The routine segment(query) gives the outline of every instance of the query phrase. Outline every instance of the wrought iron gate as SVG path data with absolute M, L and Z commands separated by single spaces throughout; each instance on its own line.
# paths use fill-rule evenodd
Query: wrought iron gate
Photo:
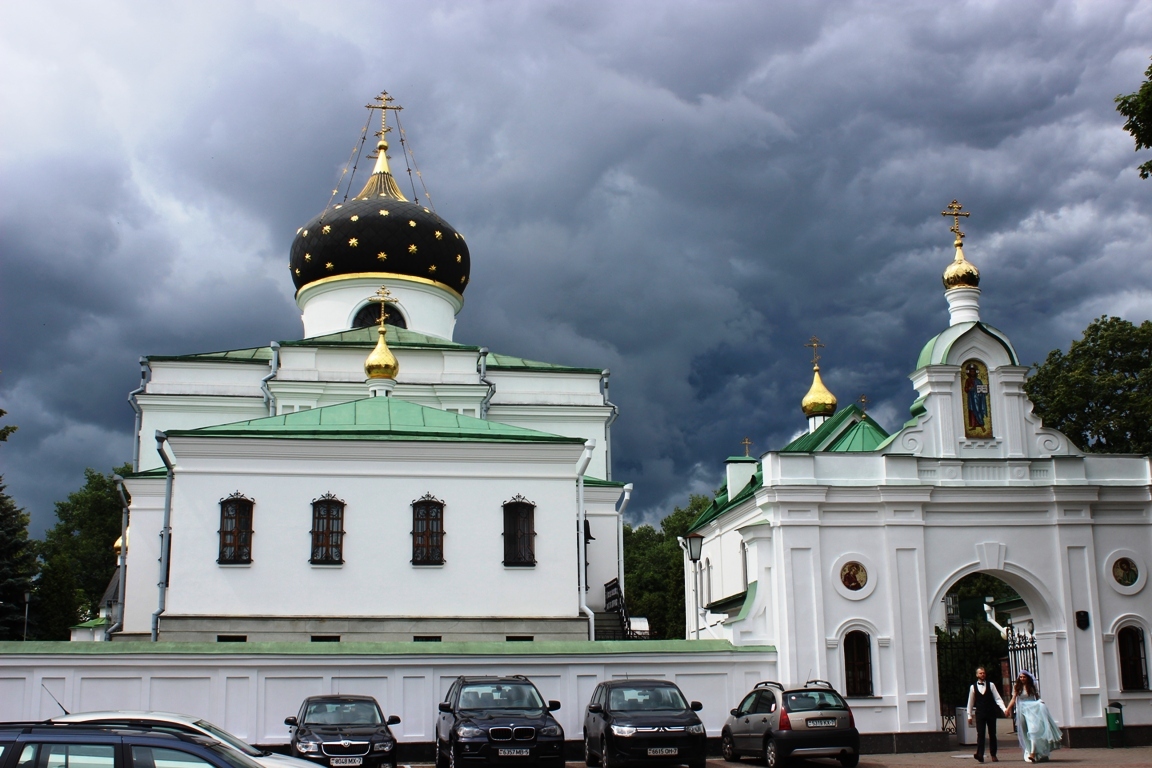
M 1011 678 L 1014 684 L 1021 671 L 1026 670 L 1032 673 L 1036 681 L 1037 694 L 1039 697 L 1041 684 L 1039 673 L 1037 644 L 1033 634 L 1009 624 L 1006 628 L 1007 634 L 1009 667 Z
M 980 663 L 975 628 L 962 624 L 957 627 L 950 627 L 949 631 L 937 630 L 937 665 L 940 700 L 940 713 L 942 720 L 942 730 L 946 733 L 956 733 L 955 711 L 957 706 L 965 705 L 975 666 Z

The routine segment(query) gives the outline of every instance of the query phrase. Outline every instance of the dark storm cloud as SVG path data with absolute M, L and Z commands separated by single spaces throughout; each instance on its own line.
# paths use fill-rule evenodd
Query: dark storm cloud
M 982 317 L 1009 333 L 1027 363 L 1068 342 L 1094 317 L 1107 311 L 1138 322 L 1152 315 L 1152 185 L 1137 178 L 1131 138 L 1121 130 L 1111 97 L 1135 90 L 1152 51 L 1152 2 L 766 3 L 742 2 L 315 4 L 268 3 L 60 5 L 9 9 L 3 30 L 2 199 L 0 203 L 2 405 L 21 428 L 1 451 L 8 488 L 44 527 L 52 504 L 81 482 L 84 465 L 105 469 L 130 457 L 132 415 L 123 398 L 138 380 L 136 357 L 256 345 L 300 335 L 286 263 L 292 233 L 325 205 L 366 119 L 362 105 L 384 86 L 404 105 L 403 122 L 438 211 L 469 238 L 474 270 L 456 338 L 525 357 L 612 368 L 612 395 L 623 411 L 613 431 L 616 478 L 636 482 L 632 514 L 649 520 L 720 482 L 723 461 L 747 434 L 761 451 L 780 446 L 804 426 L 798 405 L 812 375 L 803 343 L 813 333 L 825 340 L 824 379 L 844 404 L 866 392 L 872 414 L 895 430 L 914 396 L 906 377 L 923 342 L 947 323 L 939 276 L 951 256 L 951 237 L 939 211 L 955 196 L 971 210 L 967 251 L 983 273 Z M 407 192 L 405 164 L 393 134 L 393 166 Z

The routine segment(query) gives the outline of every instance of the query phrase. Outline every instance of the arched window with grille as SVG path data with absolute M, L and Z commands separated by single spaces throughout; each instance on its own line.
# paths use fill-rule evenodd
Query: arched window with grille
M 1121 691 L 1147 691 L 1149 687 L 1145 634 L 1141 628 L 1136 626 L 1125 626 L 1116 633 L 1116 641 L 1119 655 L 1121 687 Z
M 378 325 L 380 320 L 380 303 L 371 303 L 361 308 L 356 314 L 352 323 L 352 328 L 364 328 Z M 395 304 L 387 303 L 385 306 L 387 314 L 384 324 L 404 329 L 408 328 L 405 317 Z
M 536 562 L 534 550 L 534 516 L 535 504 L 522 496 L 518 495 L 503 504 L 504 522 L 504 565 L 519 567 L 534 566 Z
M 442 565 L 444 561 L 444 503 L 429 493 L 412 502 L 412 565 Z
M 868 697 L 873 695 L 871 652 L 871 639 L 868 633 L 860 630 L 854 630 L 847 633 L 844 638 L 843 646 L 845 669 L 845 695 L 849 697 Z
M 252 560 L 253 513 L 254 501 L 237 492 L 220 501 L 220 518 L 218 563 L 224 565 L 250 564 Z
M 317 565 L 343 565 L 343 538 L 345 533 L 343 526 L 345 503 L 329 493 L 312 502 L 312 526 L 311 537 L 312 541 L 310 563 Z

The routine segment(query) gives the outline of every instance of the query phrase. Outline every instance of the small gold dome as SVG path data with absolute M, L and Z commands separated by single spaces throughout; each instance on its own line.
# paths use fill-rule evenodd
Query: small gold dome
M 369 379 L 395 379 L 399 369 L 398 361 L 386 344 L 386 327 L 382 322 L 378 329 L 378 340 L 375 348 L 365 361 L 364 369 Z
M 954 243 L 956 247 L 955 259 L 946 269 L 943 274 L 943 282 L 946 289 L 962 287 L 978 287 L 980 278 L 979 270 L 970 262 L 966 260 L 963 250 L 961 238 L 957 238 Z
M 837 406 L 837 399 L 827 388 L 821 379 L 819 367 L 816 363 L 813 367 L 813 381 L 809 391 L 802 400 L 801 406 L 804 413 L 807 417 L 820 416 L 830 416 L 835 413 Z

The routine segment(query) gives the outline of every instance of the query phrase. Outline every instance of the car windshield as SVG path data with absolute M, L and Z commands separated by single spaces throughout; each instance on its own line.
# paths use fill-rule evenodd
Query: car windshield
M 531 683 L 515 683 L 495 682 L 487 683 L 465 684 L 460 693 L 460 709 L 477 710 L 504 709 L 524 710 L 545 708 L 539 693 Z
M 194 725 L 199 728 L 250 757 L 262 757 L 264 753 L 217 726 L 205 720 L 197 720 Z
M 212 743 L 213 744 L 203 744 L 233 768 L 262 768 L 261 764 L 256 762 L 249 757 L 224 744 Z
M 346 701 L 336 700 L 334 701 L 318 701 L 309 703 L 305 712 L 303 724 L 308 725 L 376 725 L 383 722 L 380 710 L 374 701 Z
M 612 688 L 609 697 L 609 708 L 613 711 L 678 711 L 688 709 L 687 704 L 679 690 L 672 686 L 637 685 L 616 687 Z
M 787 712 L 802 712 L 816 710 L 845 710 L 849 709 L 844 701 L 836 692 L 828 690 L 805 690 L 801 691 L 790 691 L 784 695 L 784 706 Z

